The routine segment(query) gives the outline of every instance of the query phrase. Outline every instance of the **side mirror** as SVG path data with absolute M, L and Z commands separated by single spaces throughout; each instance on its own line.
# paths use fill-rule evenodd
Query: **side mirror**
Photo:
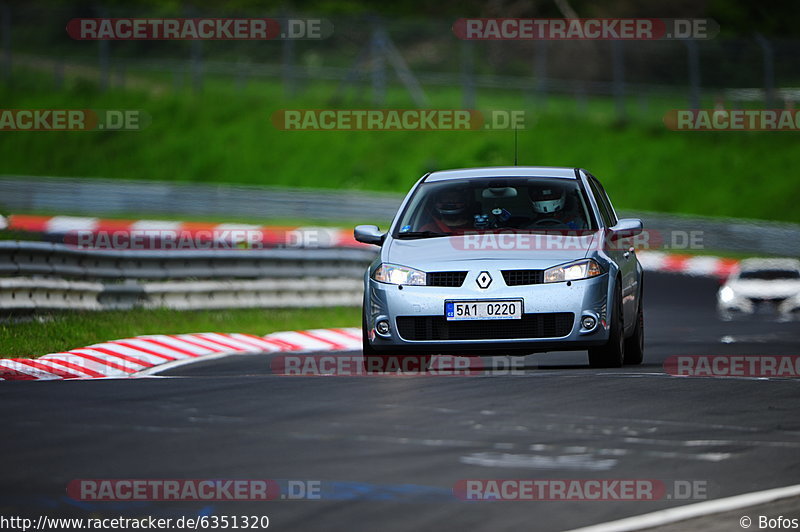
M 386 234 L 381 232 L 378 226 L 372 225 L 360 225 L 355 227 L 354 232 L 354 237 L 356 241 L 367 244 L 371 244 L 381 246 Z
M 616 225 L 610 228 L 612 242 L 623 238 L 629 238 L 641 234 L 643 230 L 643 223 L 641 219 L 628 218 L 626 219 L 620 219 Z

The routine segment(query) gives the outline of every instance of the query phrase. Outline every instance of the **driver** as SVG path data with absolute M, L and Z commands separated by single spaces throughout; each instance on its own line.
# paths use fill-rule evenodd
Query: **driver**
M 435 215 L 433 220 L 421 228 L 424 231 L 449 232 L 469 229 L 471 220 L 468 210 L 468 206 L 470 201 L 470 194 L 468 190 L 459 188 L 448 188 L 438 193 L 434 205 Z
M 568 202 L 567 189 L 558 185 L 547 185 L 539 187 L 532 187 L 528 190 L 534 214 L 533 226 L 538 228 L 557 227 L 566 227 L 572 229 L 584 229 L 585 227 L 578 212 L 567 207 L 569 202 L 575 207 L 576 201 Z

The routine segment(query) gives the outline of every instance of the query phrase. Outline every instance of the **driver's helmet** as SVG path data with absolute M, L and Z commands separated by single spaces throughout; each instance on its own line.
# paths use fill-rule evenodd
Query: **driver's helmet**
M 557 213 L 563 210 L 566 202 L 566 192 L 563 187 L 555 185 L 547 185 L 540 187 L 533 187 L 528 191 L 531 199 L 534 212 L 541 214 L 546 214 Z
M 454 188 L 450 188 L 442 191 L 437 195 L 435 206 L 437 213 L 445 220 L 455 220 L 460 218 L 467 212 L 468 199 L 468 195 L 466 190 Z

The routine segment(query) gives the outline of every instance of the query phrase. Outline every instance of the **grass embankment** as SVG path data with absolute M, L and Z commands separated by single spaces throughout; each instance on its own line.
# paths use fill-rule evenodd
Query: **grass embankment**
M 152 124 L 140 132 L 5 132 L 0 148 L 3 174 L 99 177 L 370 190 L 404 193 L 422 173 L 434 169 L 486 165 L 508 165 L 513 159 L 513 136 L 509 131 L 425 132 L 304 132 L 276 130 L 270 122 L 271 113 L 282 108 L 329 108 L 334 85 L 309 85 L 300 97 L 285 99 L 278 83 L 254 82 L 237 92 L 232 81 L 208 79 L 202 94 L 173 90 L 162 79 L 158 89 L 112 90 L 101 94 L 93 83 L 69 78 L 63 90 L 53 92 L 51 80 L 17 69 L 12 87 L 0 86 L 5 108 L 47 108 L 142 109 L 152 117 Z M 800 181 L 789 172 L 800 165 L 797 133 L 680 133 L 667 130 L 660 121 L 666 110 L 685 106 L 684 100 L 650 100 L 645 110 L 633 98 L 629 103 L 631 117 L 624 125 L 615 121 L 612 101 L 594 98 L 582 109 L 569 98 L 551 98 L 546 109 L 536 107 L 519 92 L 495 91 L 479 93 L 478 109 L 528 109 L 528 128 L 519 134 L 520 164 L 584 166 L 601 178 L 619 209 L 800 221 Z M 145 310 L 109 312 L 47 313 L 28 321 L 0 322 L 0 356 L 34 356 L 142 334 L 201 332 L 205 331 L 265 333 L 280 330 L 358 325 L 359 309 L 321 309 L 193 311 Z M 454 89 L 427 90 L 433 108 L 460 108 L 460 94 Z M 391 90 L 386 107 L 413 108 L 403 92 Z M 233 213 L 224 221 L 275 222 L 266 211 L 263 220 L 241 220 Z M 367 108 L 363 101 L 343 101 L 340 107 Z
M 276 331 L 321 328 L 358 326 L 360 322 L 360 309 L 347 307 L 330 308 L 288 309 L 250 309 L 191 311 L 174 311 L 165 309 L 117 311 L 42 313 L 25 320 L 0 321 L 0 358 L 19 357 L 31 357 L 78 348 L 101 342 L 146 334 L 171 334 L 205 332 L 244 333 L 263 335 Z
M 259 80 L 238 91 L 232 80 L 208 79 L 201 94 L 178 90 L 154 78 L 154 89 L 98 91 L 92 82 L 69 78 L 63 91 L 53 91 L 51 80 L 19 70 L 11 88 L 0 88 L 5 108 L 44 108 L 143 109 L 153 118 L 146 130 L 135 132 L 6 132 L 0 147 L 3 174 L 78 176 L 357 189 L 403 192 L 424 172 L 435 169 L 484 165 L 503 165 L 513 162 L 513 134 L 508 131 L 279 131 L 269 120 L 275 110 L 289 108 L 328 108 L 336 85 L 312 84 L 298 97 L 285 99 L 279 84 Z M 628 105 L 630 119 L 622 125 L 615 120 L 612 101 L 596 98 L 582 108 L 571 98 L 552 97 L 545 109 L 535 107 L 533 100 L 518 91 L 479 91 L 478 109 L 528 109 L 527 129 L 519 133 L 520 164 L 584 166 L 602 179 L 619 209 L 800 221 L 800 180 L 790 172 L 800 165 L 797 132 L 676 132 L 666 129 L 660 120 L 667 109 L 685 107 L 685 99 L 649 99 L 646 109 L 633 97 Z M 460 92 L 449 88 L 428 88 L 432 108 L 460 108 Z M 390 90 L 386 107 L 413 108 L 404 91 Z M 367 108 L 368 102 L 344 100 L 339 107 Z

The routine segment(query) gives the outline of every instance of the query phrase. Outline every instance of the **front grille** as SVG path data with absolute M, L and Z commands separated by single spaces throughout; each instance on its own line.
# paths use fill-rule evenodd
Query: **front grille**
M 464 271 L 446 271 L 444 272 L 427 272 L 427 286 L 450 287 L 461 287 L 468 272 Z
M 782 297 L 765 298 L 749 297 L 750 301 L 754 304 L 773 304 L 777 305 L 783 303 L 786 298 Z
M 525 285 L 542 284 L 544 279 L 544 270 L 502 270 L 502 275 L 507 286 L 516 286 Z
M 442 316 L 398 316 L 396 320 L 399 334 L 403 339 L 413 341 L 464 340 L 473 340 L 490 339 L 494 340 L 532 338 L 554 338 L 566 336 L 571 332 L 574 321 L 574 313 L 547 313 L 525 314 L 519 320 L 484 320 L 448 321 Z

